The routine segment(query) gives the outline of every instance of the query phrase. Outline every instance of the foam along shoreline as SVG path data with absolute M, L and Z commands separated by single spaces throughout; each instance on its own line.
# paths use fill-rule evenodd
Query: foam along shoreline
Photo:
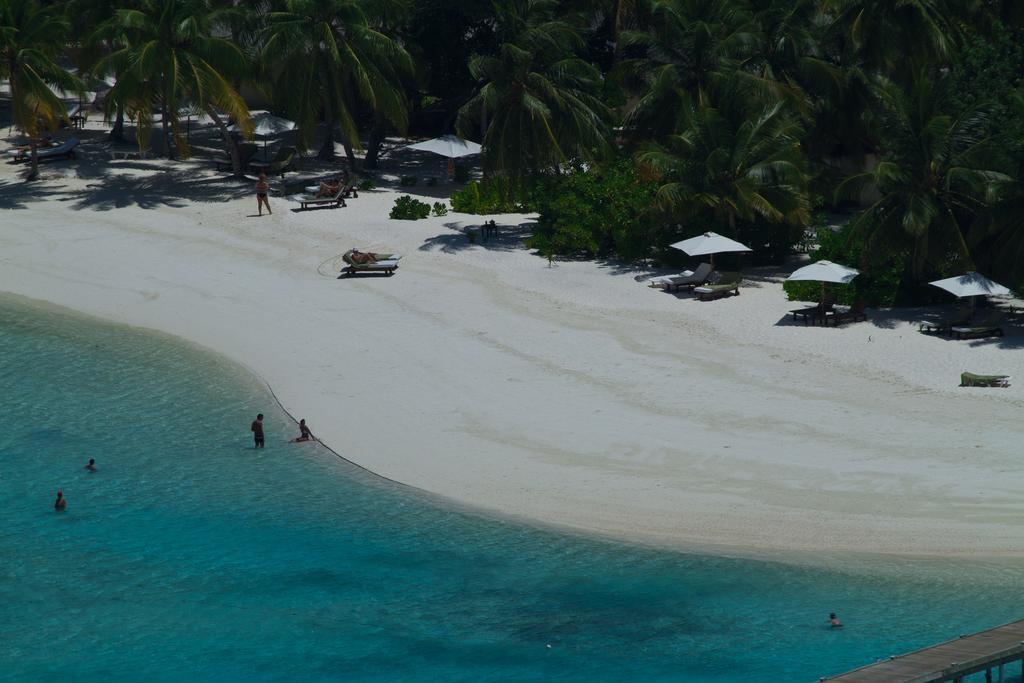
M 516 246 L 511 236 L 473 247 L 451 226 L 472 217 L 456 216 L 412 222 L 387 220 L 395 191 L 364 193 L 342 210 L 293 213 L 285 199 L 273 198 L 274 216 L 250 219 L 256 204 L 249 187 L 212 184 L 204 162 L 93 164 L 87 160 L 48 168 L 45 183 L 24 188 L 9 167 L 0 168 L 0 204 L 11 208 L 0 223 L 0 290 L 57 304 L 98 317 L 175 334 L 233 359 L 265 379 L 293 415 L 306 418 L 319 438 L 346 458 L 381 475 L 483 510 L 642 542 L 766 552 L 849 552 L 942 555 L 1020 555 L 1024 540 L 1019 410 L 1024 403 L 1019 383 L 1001 391 L 956 389 L 962 370 L 1022 376 L 1019 328 L 995 342 L 956 342 L 920 335 L 910 321 L 883 314 L 866 323 L 828 330 L 783 323 L 790 305 L 777 282 L 749 282 L 741 296 L 706 304 L 645 289 L 628 273 L 596 263 L 559 263 L 554 267 Z M 407 254 L 393 278 L 359 277 L 339 281 L 322 265 L 351 247 Z

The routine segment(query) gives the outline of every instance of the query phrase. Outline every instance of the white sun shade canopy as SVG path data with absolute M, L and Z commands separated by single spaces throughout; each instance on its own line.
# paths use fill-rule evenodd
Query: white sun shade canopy
M 847 284 L 853 280 L 860 273 L 856 269 L 829 261 L 822 260 L 797 269 L 786 280 L 791 281 L 811 281 Z
M 670 245 L 673 248 L 681 250 L 691 256 L 695 256 L 729 252 L 750 252 L 750 248 L 736 241 L 713 232 L 707 232 L 702 235 L 681 241 Z
M 1008 288 L 992 281 L 977 272 L 969 272 L 964 275 L 931 282 L 929 284 L 943 289 L 961 298 L 975 296 L 989 295 L 994 296 L 1004 296 L 1013 294 Z
M 458 158 L 481 153 L 482 148 L 480 144 L 465 140 L 453 135 L 445 135 L 440 137 L 409 145 L 406 148 L 429 152 L 450 158 Z
M 295 129 L 297 124 L 293 121 L 267 113 L 260 113 L 251 117 L 254 129 L 254 135 L 259 138 L 267 138 L 276 136 Z M 236 123 L 228 129 L 234 132 L 239 130 Z

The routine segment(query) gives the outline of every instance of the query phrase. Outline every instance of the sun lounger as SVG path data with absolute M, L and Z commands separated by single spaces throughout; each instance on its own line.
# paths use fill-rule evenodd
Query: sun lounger
M 1004 332 L 1001 327 L 993 325 L 981 325 L 979 326 L 955 326 L 951 327 L 951 332 L 955 339 L 977 339 L 991 337 L 1004 337 Z
M 280 147 L 273 160 L 269 162 L 250 162 L 249 167 L 257 174 L 261 172 L 265 173 L 269 175 L 275 174 L 283 176 L 285 172 L 291 169 L 295 153 L 295 147 Z
M 702 286 L 694 288 L 694 292 L 701 301 L 709 301 L 733 295 L 738 296 L 741 282 L 741 277 L 736 273 L 723 273 L 719 283 Z
M 687 270 L 674 275 L 656 276 L 648 279 L 644 282 L 651 287 L 665 287 L 666 284 L 670 284 L 673 279 L 680 279 L 687 278 L 693 275 L 693 271 Z
M 805 325 L 821 323 L 825 323 L 828 315 L 832 312 L 835 300 L 835 295 L 830 293 L 826 295 L 822 302 L 814 306 L 789 311 L 795 320 L 802 318 Z
M 245 169 L 258 151 L 258 146 L 253 143 L 243 143 L 238 145 L 238 149 L 240 161 L 240 168 Z M 231 157 L 227 154 L 216 159 L 216 166 L 217 170 L 232 170 L 233 168 Z
M 1008 387 L 1010 377 L 1005 375 L 981 375 L 968 372 L 961 373 L 961 387 Z
M 707 263 L 701 263 L 691 275 L 675 276 L 670 276 L 662 285 L 667 292 L 674 288 L 676 292 L 682 287 L 688 287 L 691 289 L 705 284 L 711 275 L 713 269 L 711 265 Z
M 65 158 L 71 159 L 76 157 L 75 149 L 79 144 L 78 138 L 69 138 L 69 139 L 54 146 L 48 147 L 37 148 L 37 158 L 40 162 L 44 161 Z M 24 150 L 14 156 L 14 162 L 28 162 L 31 158 L 31 150 Z
M 400 254 L 375 254 L 376 260 L 364 263 L 356 261 L 353 257 L 354 250 L 350 250 L 344 254 L 342 258 L 348 265 L 341 271 L 343 275 L 349 276 L 357 272 L 383 272 L 388 276 L 393 275 L 394 271 L 398 269 L 399 261 L 402 257 Z
M 333 205 L 335 207 L 343 207 L 347 205 L 343 196 L 345 190 L 339 189 L 334 195 L 322 197 L 308 196 L 300 198 L 300 207 L 304 210 L 310 207 L 320 207 Z
M 830 313 L 826 314 L 824 321 L 827 326 L 830 323 L 837 326 L 847 322 L 867 321 L 866 311 L 866 302 L 862 300 L 858 300 L 850 307 L 844 310 L 834 310 Z

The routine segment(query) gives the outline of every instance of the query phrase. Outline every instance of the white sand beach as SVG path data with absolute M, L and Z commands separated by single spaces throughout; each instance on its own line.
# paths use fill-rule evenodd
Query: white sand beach
M 54 303 L 106 319 L 168 332 L 228 356 L 262 376 L 292 415 L 306 418 L 318 437 L 349 460 L 393 479 L 483 510 L 643 542 L 747 552 L 795 551 L 1007 556 L 1024 554 L 1024 422 L 1024 328 L 1011 324 L 1004 339 L 959 341 L 919 334 L 914 311 L 870 311 L 871 321 L 833 329 L 791 324 L 782 287 L 760 269 L 736 297 L 706 303 L 644 287 L 630 267 L 590 262 L 548 262 L 522 247 L 522 217 L 501 217 L 502 233 L 492 242 L 472 245 L 451 225 L 480 218 L 454 214 L 415 222 L 388 220 L 396 189 L 364 192 L 346 208 L 296 212 L 297 204 L 273 197 L 274 216 L 256 218 L 252 187 L 217 180 L 210 162 L 112 161 L 87 149 L 79 161 L 46 165 L 40 182 L 24 185 L 8 163 L 0 166 L 0 290 Z M 405 254 L 396 276 L 337 279 L 338 255 L 352 247 Z M 1009 389 L 959 389 L 963 370 L 1013 375 Z M 272 435 L 269 446 L 286 457 L 285 440 L 293 434 Z M 408 193 L 440 196 L 445 188 L 415 188 Z M 245 424 L 223 438 L 250 439 Z

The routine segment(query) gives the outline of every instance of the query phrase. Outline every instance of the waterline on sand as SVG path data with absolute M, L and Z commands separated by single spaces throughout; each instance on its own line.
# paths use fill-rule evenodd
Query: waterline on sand
M 768 680 L 810 680 L 920 645 L 1015 618 L 1021 592 L 1015 563 L 986 565 L 877 559 L 843 569 L 690 554 L 603 541 L 474 514 L 361 471 L 315 444 L 287 444 L 297 431 L 256 378 L 229 361 L 171 338 L 4 298 L 0 303 L 0 463 L 0 503 L 8 513 L 1 535 L 0 680 L 37 680 L 70 675 L 76 680 L 283 679 L 621 679 L 729 681 L 748 676 Z M 252 450 L 247 425 L 260 410 L 267 415 L 268 446 L 262 453 Z M 828 611 L 837 611 L 848 626 L 839 634 L 824 627 Z M 58 486 L 70 500 L 66 514 L 55 514 L 50 506 Z M 82 469 L 89 456 L 97 459 L 97 473 Z

